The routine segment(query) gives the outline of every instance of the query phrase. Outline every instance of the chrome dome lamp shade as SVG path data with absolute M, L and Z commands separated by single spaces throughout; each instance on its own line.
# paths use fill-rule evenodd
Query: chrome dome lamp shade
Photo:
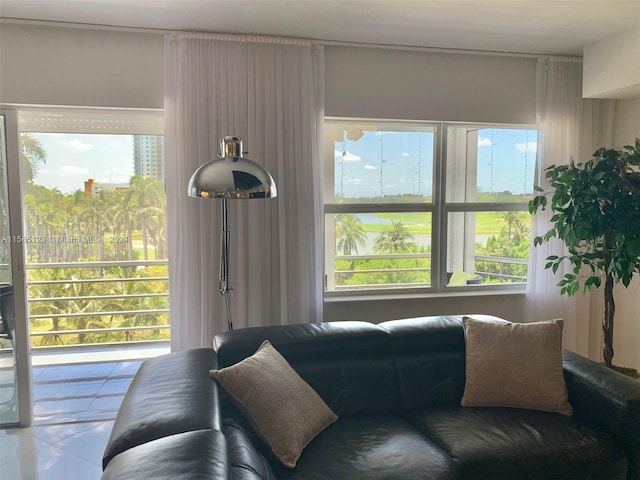
M 189 195 L 193 197 L 207 198 L 238 199 L 269 198 L 277 196 L 276 185 L 270 173 L 259 164 L 243 156 L 242 141 L 239 137 L 228 136 L 220 141 L 218 157 L 205 163 L 194 172 L 189 183 Z
M 257 163 L 243 156 L 242 141 L 239 137 L 227 136 L 220 140 L 218 158 L 208 161 L 197 169 L 191 177 L 188 188 L 188 195 L 192 197 L 218 199 L 222 199 L 222 222 L 219 284 L 220 292 L 223 297 L 228 329 L 233 331 L 233 325 L 229 301 L 229 294 L 232 290 L 229 280 L 229 255 L 230 233 L 228 226 L 228 199 L 255 199 L 272 198 L 277 196 L 275 181 L 267 170 Z

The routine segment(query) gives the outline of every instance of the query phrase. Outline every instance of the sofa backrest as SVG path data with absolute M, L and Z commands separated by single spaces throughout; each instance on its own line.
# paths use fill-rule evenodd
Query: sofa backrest
M 214 348 L 218 356 L 219 368 L 231 365 L 253 354 L 264 340 L 269 340 L 306 382 L 310 384 L 336 414 L 341 416 L 393 411 L 401 408 L 400 393 L 394 362 L 391 353 L 391 340 L 387 331 L 371 323 L 347 321 L 327 323 L 261 327 L 234 331 L 217 335 L 214 339 Z
M 465 342 L 462 321 L 463 315 L 450 315 L 448 316 L 432 316 L 383 322 L 378 325 L 389 333 L 391 340 L 391 348 L 396 366 L 403 409 L 409 410 L 443 404 L 460 404 L 463 395 L 465 383 Z M 494 316 L 482 314 L 468 315 L 479 320 L 504 322 L 504 320 Z
M 338 415 L 350 415 L 363 413 L 405 411 L 441 404 L 460 404 L 465 385 L 465 342 L 461 315 L 424 317 L 383 322 L 377 325 L 371 323 L 349 321 L 262 327 L 238 330 L 217 335 L 214 339 L 214 349 L 217 353 L 220 368 L 231 365 L 253 354 L 264 340 L 270 340 L 275 347 Z M 471 315 L 478 319 L 503 321 L 496 317 L 485 315 Z
M 464 389 L 465 379 L 465 347 L 461 316 L 438 316 L 384 322 L 380 324 L 389 334 L 399 382 L 403 410 L 409 410 L 442 404 L 460 403 Z

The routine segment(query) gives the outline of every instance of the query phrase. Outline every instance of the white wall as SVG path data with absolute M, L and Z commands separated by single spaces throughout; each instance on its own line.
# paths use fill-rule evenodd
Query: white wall
M 583 67 L 583 96 L 587 98 L 604 98 L 631 99 L 640 97 L 640 28 L 635 28 L 612 37 L 603 41 L 589 45 L 584 48 Z
M 0 103 L 142 108 L 163 108 L 163 36 L 156 34 L 74 28 L 62 28 L 0 23 Z

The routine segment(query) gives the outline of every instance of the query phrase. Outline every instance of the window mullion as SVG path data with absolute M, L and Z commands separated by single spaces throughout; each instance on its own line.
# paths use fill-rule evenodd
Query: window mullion
M 435 210 L 433 215 L 432 242 L 432 286 L 437 291 L 442 291 L 446 284 L 446 278 L 444 278 L 446 270 L 446 252 L 445 248 L 447 240 L 447 216 L 445 211 L 446 199 L 446 167 L 445 160 L 447 157 L 446 153 L 447 137 L 447 129 L 445 124 L 441 123 L 437 129 L 435 137 L 434 170 L 433 194 Z
M 493 211 L 528 211 L 528 203 L 523 203 L 517 202 L 519 203 L 449 203 L 444 205 L 445 213 L 454 212 L 470 212 Z

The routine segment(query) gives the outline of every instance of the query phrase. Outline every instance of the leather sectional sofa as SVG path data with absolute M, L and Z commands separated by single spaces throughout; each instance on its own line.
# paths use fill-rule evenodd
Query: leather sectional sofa
M 452 479 L 474 480 L 575 479 L 638 480 L 640 476 L 640 384 L 571 352 L 564 352 L 564 374 L 573 416 L 513 408 L 460 406 L 465 384 L 465 342 L 461 316 L 442 316 L 390 321 L 376 325 L 364 322 L 343 322 L 252 328 L 216 335 L 213 348 L 177 352 L 145 361 L 131 384 L 116 419 L 103 458 L 103 480 L 189 480 L 220 479 L 247 480 L 439 480 Z M 208 371 L 232 365 L 253 354 L 266 338 L 339 417 L 306 447 L 293 470 L 277 462 Z

